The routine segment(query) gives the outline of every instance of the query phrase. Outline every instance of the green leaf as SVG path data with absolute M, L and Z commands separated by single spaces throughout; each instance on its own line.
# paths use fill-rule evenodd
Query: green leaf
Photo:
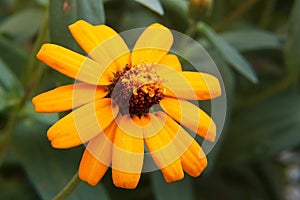
M 232 125 L 229 130 L 223 146 L 222 147 L 222 153 L 219 157 L 219 160 L 224 164 L 229 165 L 257 160 L 261 160 L 278 154 L 280 151 L 293 148 L 300 145 L 300 137 L 299 133 L 300 127 L 300 96 L 298 91 L 285 91 L 270 97 L 261 103 L 246 110 L 238 112 L 236 117 L 231 122 Z
M 16 76 L 14 75 L 8 67 L 2 60 L 0 57 L 0 105 L 0 111 L 1 111 L 6 108 L 10 107 L 17 104 L 19 101 L 20 97 L 23 93 L 23 88 L 20 83 Z
M 2 34 L 6 34 L 13 38 L 17 41 L 22 42 L 28 39 L 34 35 L 38 30 L 43 20 L 44 16 L 45 15 L 43 10 L 35 8 L 30 8 L 14 14 L 6 18 L 0 25 L 0 33 Z
M 0 52 L 1 58 L 14 73 L 17 77 L 20 77 L 22 75 L 23 71 L 28 59 L 28 53 L 26 52 L 14 43 L 6 38 L 0 35 Z
M 17 125 L 13 141 L 13 150 L 15 151 L 29 178 L 42 199 L 51 199 L 66 185 L 73 175 L 77 172 L 81 155 L 82 155 L 83 149 L 79 147 L 66 150 L 58 150 L 51 147 L 46 135 L 47 130 L 50 124 L 54 123 L 57 118 L 50 117 L 51 120 L 41 120 L 35 121 L 38 116 L 32 117 L 34 110 L 28 110 L 23 113 L 32 113 L 28 115 Z M 71 199 L 108 199 L 108 196 L 101 183 L 95 187 L 91 187 L 82 182 L 75 192 L 71 195 Z M 48 114 L 44 114 L 45 116 L 49 116 Z
M 164 15 L 164 11 L 162 6 L 159 0 L 134 0 L 137 2 L 153 11 L 159 14 L 160 15 Z
M 56 0 L 54 1 L 50 1 L 50 36 L 52 42 L 66 47 L 79 52 L 80 49 L 71 35 L 68 29 L 68 26 L 80 19 L 84 20 L 90 23 L 95 25 L 100 24 L 105 24 L 105 18 L 103 4 L 102 0 L 88 0 L 84 1 L 80 0 Z
M 23 93 L 22 92 L 22 87 L 19 81 L 15 75 L 13 73 L 3 61 L 0 57 L 0 85 L 4 86 L 4 88 L 8 91 L 18 91 L 19 94 Z
M 172 24 L 172 27 L 176 30 L 184 32 L 188 28 L 189 20 L 188 5 L 188 1 L 176 0 L 161 0 L 161 2 L 165 10 L 165 17 L 168 19 L 173 19 L 175 15 L 176 16 L 176 20 L 170 20 L 170 22 L 168 23 Z
M 281 49 L 283 46 L 283 40 L 277 35 L 273 33 L 261 30 L 255 29 L 243 29 L 241 30 L 237 30 L 225 32 L 219 35 L 221 36 L 221 37 L 233 46 L 240 51 L 250 51 L 262 49 Z
M 294 6 L 288 27 L 288 33 L 286 43 L 284 50 L 284 52 L 285 60 L 289 77 L 293 78 L 297 78 L 300 72 L 300 58 L 299 60 L 300 54 L 299 48 L 300 44 L 300 36 L 299 38 L 300 32 L 300 25 L 299 21 L 300 17 L 300 0 L 296 0 Z
M 155 171 L 157 172 L 153 172 L 150 174 L 152 186 L 154 191 L 154 194 L 157 200 L 166 200 L 164 199 L 180 200 L 184 199 L 187 200 L 191 200 L 195 199 L 194 196 L 192 186 L 192 181 L 190 177 L 186 175 L 184 179 L 180 181 L 172 183 L 166 183 L 160 171 Z
M 207 38 L 220 52 L 226 61 L 231 64 L 234 69 L 235 69 L 249 80 L 253 82 L 253 83 L 257 83 L 259 81 L 258 80 L 254 71 L 246 59 L 234 48 L 229 44 L 221 37 L 211 28 L 205 24 L 203 23 L 199 23 L 197 27 L 199 32 L 204 34 Z

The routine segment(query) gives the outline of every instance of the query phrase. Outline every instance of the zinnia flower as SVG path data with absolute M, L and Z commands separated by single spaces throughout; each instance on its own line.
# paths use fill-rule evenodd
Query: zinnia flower
M 73 84 L 62 86 L 34 97 L 32 101 L 37 112 L 60 112 L 74 109 L 48 129 L 47 136 L 54 148 L 68 148 L 87 143 L 79 168 L 79 177 L 91 185 L 96 185 L 107 171 L 108 167 L 112 166 L 112 177 L 115 185 L 124 188 L 136 188 L 141 175 L 145 153 L 150 153 L 155 163 L 162 173 L 167 183 L 184 178 L 184 171 L 192 176 L 199 176 L 207 165 L 207 160 L 205 154 L 199 145 L 181 125 L 208 140 L 214 141 L 216 134 L 216 126 L 212 119 L 202 110 L 187 100 L 206 100 L 219 96 L 221 91 L 218 79 L 206 73 L 182 71 L 181 65 L 176 55 L 168 54 L 173 42 L 173 36 L 170 30 L 159 24 L 152 24 L 141 34 L 131 52 L 122 38 L 113 30 L 107 26 L 103 25 L 94 26 L 81 20 L 69 26 L 69 30 L 78 43 L 89 56 L 87 57 L 54 44 L 44 44 L 38 53 L 37 58 L 59 72 L 78 81 Z

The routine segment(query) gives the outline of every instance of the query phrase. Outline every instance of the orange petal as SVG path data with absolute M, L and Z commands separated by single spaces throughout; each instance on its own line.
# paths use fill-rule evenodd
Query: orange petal
M 130 61 L 130 52 L 125 42 L 114 30 L 109 27 L 105 25 L 92 26 L 92 25 L 82 20 L 80 20 L 69 26 L 69 28 L 73 36 L 80 45 L 89 55 L 91 57 L 101 65 L 105 68 L 107 67 L 115 70 L 112 71 L 119 71 L 123 69 Z
M 32 99 L 32 103 L 34 104 L 36 112 L 47 112 L 45 113 L 54 112 L 60 112 L 76 108 L 83 105 L 95 100 L 100 99 L 106 96 L 108 92 L 106 86 L 97 86 L 84 83 L 76 83 L 78 84 L 73 84 L 62 86 L 57 88 L 41 94 L 37 96 Z
M 114 119 L 118 111 L 118 106 L 111 106 L 111 99 L 105 98 L 106 99 L 101 99 L 91 103 L 83 106 L 75 110 L 61 119 L 48 129 L 47 136 L 51 143 L 53 147 L 58 148 L 68 148 L 73 147 L 79 145 L 88 141 L 95 136 L 103 131 Z
M 79 169 L 79 176 L 81 180 L 85 181 L 91 185 L 94 186 L 101 180 L 111 163 L 112 153 L 112 144 L 115 133 L 116 127 L 116 123 L 113 121 L 102 133 L 90 140 L 82 157 Z
M 162 129 L 154 135 L 153 132 L 157 130 L 160 124 L 164 121 L 151 114 L 142 116 L 141 120 L 144 128 L 144 132 L 145 142 L 149 151 L 150 151 L 152 157 L 154 161 L 158 167 L 162 172 L 167 183 L 176 181 L 181 180 L 184 176 L 178 152 L 175 145 L 174 145 L 172 136 L 165 130 L 165 128 Z M 147 136 L 151 135 L 151 137 Z
M 195 177 L 200 175 L 207 165 L 207 160 L 205 154 L 202 149 L 199 145 L 185 130 L 181 128 L 179 124 L 174 121 L 174 120 L 167 116 L 166 121 L 166 128 L 168 131 L 168 133 L 177 133 L 176 137 L 174 140 L 174 142 L 176 146 L 178 151 L 180 151 L 181 157 L 181 163 L 184 171 L 188 173 L 190 175 Z M 163 114 L 159 112 L 157 115 L 164 118 L 164 114 Z
M 53 44 L 44 44 L 38 53 L 37 58 L 54 69 L 65 75 L 78 80 L 88 83 L 92 84 L 105 85 L 109 85 L 113 78 L 113 74 L 107 72 L 107 68 L 105 68 L 98 63 L 90 59 L 72 51 L 60 46 Z
M 181 159 L 181 163 L 184 170 L 187 173 L 191 176 L 195 177 L 199 176 L 206 167 L 207 165 L 207 160 L 205 154 L 199 144 L 198 144 L 194 139 L 192 143 L 186 151 L 182 156 Z
M 81 161 L 79 169 L 79 178 L 84 181 L 91 185 L 91 186 L 95 186 L 102 178 L 106 172 L 108 168 L 108 166 L 100 162 L 87 150 L 85 150 L 83 155 Z
M 143 163 L 144 153 L 144 143 L 142 138 L 143 134 L 142 129 L 140 128 L 131 129 L 130 134 L 121 127 L 132 126 L 133 125 L 132 120 L 136 123 L 139 124 L 139 119 L 135 115 L 132 119 L 129 115 L 125 115 L 118 121 L 118 125 L 115 136 L 114 141 L 113 153 L 112 160 L 112 176 L 114 184 L 118 187 L 130 189 L 136 188 L 140 178 Z
M 100 25 L 94 27 L 96 35 L 98 35 L 101 45 L 98 45 L 90 54 L 91 57 L 103 66 L 109 65 L 108 69 L 112 69 L 114 71 L 121 71 L 128 64 L 130 64 L 130 51 L 128 47 L 124 41 L 114 30 L 109 27 L 105 25 Z
M 196 72 L 178 72 L 171 68 L 164 66 L 160 64 L 154 66 L 154 69 L 159 76 L 165 81 L 163 84 L 166 90 L 165 95 L 167 96 L 184 99 L 197 100 L 204 100 L 211 99 L 217 97 L 221 95 L 221 90 L 219 82 L 217 78 L 209 74 Z
M 69 29 L 71 33 L 77 42 L 82 48 L 85 52 L 89 54 L 101 41 L 99 40 L 99 36 L 95 34 L 94 26 L 83 20 L 79 20 L 69 26 Z M 111 35 L 106 35 L 107 34 L 103 33 L 103 39 L 104 39 L 113 35 L 109 34 Z
M 182 71 L 181 63 L 180 62 L 177 56 L 172 54 L 169 54 L 165 56 L 159 63 L 159 64 L 170 67 L 179 72 Z
M 187 101 L 183 100 L 170 98 L 168 97 L 164 97 L 160 102 L 160 104 L 165 112 L 175 120 L 189 129 L 194 132 L 208 140 L 213 142 L 215 140 L 216 134 L 216 126 L 212 119 L 202 110 L 193 104 Z
M 138 39 L 134 47 L 132 54 L 131 61 L 133 66 L 143 63 L 150 64 L 155 63 L 159 63 L 167 53 L 170 49 L 173 43 L 173 36 L 170 30 L 163 26 L 159 24 L 155 23 L 155 24 L 150 25 L 141 35 Z

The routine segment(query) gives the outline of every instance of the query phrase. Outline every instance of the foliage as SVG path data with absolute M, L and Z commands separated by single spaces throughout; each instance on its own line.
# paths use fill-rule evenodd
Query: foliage
M 94 189 L 82 182 L 70 199 L 182 199 L 284 199 L 286 183 L 283 167 L 278 160 L 278 155 L 285 151 L 298 151 L 300 144 L 300 96 L 299 91 L 300 53 L 298 49 L 300 42 L 300 0 L 289 0 L 285 1 L 267 0 L 263 1 L 251 0 L 242 1 L 234 0 L 215 0 L 210 15 L 200 21 L 193 20 L 189 13 L 188 0 L 86 0 L 30 0 L 26 1 L 14 0 L 0 1 L 0 166 L 0 199 L 50 199 L 63 188 L 76 172 L 83 151 L 81 147 L 68 150 L 54 150 L 46 139 L 46 129 L 60 117 L 55 114 L 36 114 L 31 104 L 31 98 L 41 92 L 72 81 L 63 77 L 36 60 L 35 55 L 42 44 L 50 41 L 64 46 L 78 52 L 83 52 L 68 32 L 67 26 L 79 19 L 84 19 L 93 24 L 106 24 L 114 28 L 119 32 L 133 28 L 145 27 L 154 22 L 159 22 L 174 30 L 190 35 L 204 46 L 216 63 L 221 73 L 225 86 L 228 104 L 225 128 L 215 148 L 208 156 L 209 168 L 198 178 L 185 177 L 181 182 L 166 185 L 159 172 L 143 174 L 137 190 L 131 191 L 114 188 L 109 172 L 104 178 Z

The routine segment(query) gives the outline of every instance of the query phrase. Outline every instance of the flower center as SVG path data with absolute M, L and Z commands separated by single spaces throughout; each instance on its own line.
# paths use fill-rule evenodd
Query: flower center
M 134 66 L 126 65 L 122 71 L 116 73 L 112 84 L 108 86 L 109 91 L 109 95 L 119 107 L 122 114 L 127 114 L 140 116 L 148 112 L 153 105 L 158 104 L 164 95 L 164 88 L 162 85 L 163 80 L 159 77 L 155 71 L 153 70 L 152 65 L 142 64 Z

